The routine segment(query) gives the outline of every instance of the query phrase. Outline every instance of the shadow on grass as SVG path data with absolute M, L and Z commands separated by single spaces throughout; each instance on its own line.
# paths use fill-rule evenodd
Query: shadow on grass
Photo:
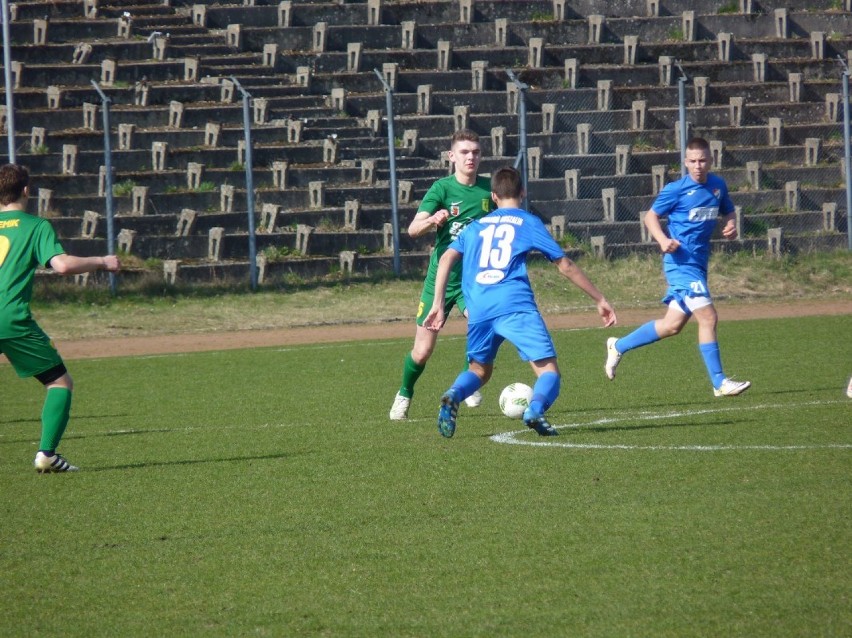
M 703 422 L 655 423 L 615 426 L 588 424 L 580 424 L 565 426 L 554 422 L 555 426 L 560 432 L 560 436 L 566 437 L 573 433 L 581 434 L 590 433 L 635 432 L 646 430 L 660 430 L 676 428 L 706 427 L 727 427 L 740 426 L 753 420 L 726 420 L 709 423 Z M 484 438 L 506 434 L 502 432 L 495 432 L 490 434 L 480 435 Z M 627 421 L 630 417 L 619 420 Z
M 34 424 L 40 426 L 41 422 L 39 418 L 25 418 L 21 419 L 0 420 L 0 426 L 7 425 L 13 425 Z
M 292 453 L 281 453 L 277 454 L 246 456 L 226 457 L 218 458 L 164 461 L 155 461 L 105 466 L 87 466 L 84 468 L 86 472 L 99 472 L 116 470 L 143 469 L 158 467 L 187 466 L 204 464 L 227 463 L 234 462 L 272 460 L 289 458 L 303 455 L 303 453 L 296 454 Z

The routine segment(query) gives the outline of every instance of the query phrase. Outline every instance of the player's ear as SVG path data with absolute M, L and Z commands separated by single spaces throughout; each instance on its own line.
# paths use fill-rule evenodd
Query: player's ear
M 491 193 L 491 197 L 492 201 L 496 204 L 498 203 L 498 198 L 496 194 L 492 191 Z

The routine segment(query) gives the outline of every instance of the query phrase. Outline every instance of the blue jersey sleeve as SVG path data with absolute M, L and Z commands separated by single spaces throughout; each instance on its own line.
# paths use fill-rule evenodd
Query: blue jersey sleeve
M 709 176 L 714 179 L 714 183 L 719 191 L 719 216 L 727 215 L 735 211 L 735 207 L 729 195 L 727 186 L 724 180 L 713 175 Z
M 678 195 L 679 193 L 678 182 L 672 182 L 664 186 L 651 206 L 651 210 L 659 216 L 666 216 L 674 209 L 678 202 Z
M 533 247 L 544 254 L 547 259 L 552 262 L 562 258 L 565 252 L 552 236 L 543 223 L 537 218 L 533 217 L 534 221 L 532 226 L 533 232 Z

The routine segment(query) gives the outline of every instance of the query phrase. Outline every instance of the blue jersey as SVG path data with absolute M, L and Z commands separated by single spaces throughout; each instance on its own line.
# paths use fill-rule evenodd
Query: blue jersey
M 551 261 L 563 258 L 564 251 L 549 233 L 540 219 L 525 211 L 513 208 L 501 208 L 469 224 L 449 247 L 463 254 L 462 267 L 462 289 L 466 304 L 470 323 L 491 319 L 509 313 L 538 310 L 527 274 L 526 262 L 527 254 L 533 250 L 539 250 Z
M 727 215 L 734 211 L 734 207 L 723 179 L 709 173 L 705 184 L 699 184 L 688 175 L 666 185 L 659 194 L 652 206 L 652 211 L 659 216 L 668 216 L 668 233 L 671 238 L 679 241 L 681 245 L 677 251 L 664 256 L 664 267 L 667 271 L 680 265 L 689 265 L 706 271 L 708 265 L 710 250 L 710 241 L 720 215 Z

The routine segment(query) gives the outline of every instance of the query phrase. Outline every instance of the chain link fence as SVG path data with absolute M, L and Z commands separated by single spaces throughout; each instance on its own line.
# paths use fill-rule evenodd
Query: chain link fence
M 564 88 L 521 90 L 513 80 L 506 83 L 509 107 L 527 117 L 517 130 L 526 132 L 526 139 L 517 139 L 517 148 L 525 151 L 529 185 L 529 206 L 552 224 L 554 234 L 568 248 L 581 248 L 611 255 L 644 250 L 650 241 L 640 220 L 664 185 L 682 176 L 681 158 L 686 138 L 701 136 L 710 141 L 715 173 L 725 179 L 737 210 L 741 245 L 778 252 L 790 249 L 831 249 L 848 246 L 848 182 L 844 152 L 849 143 L 842 97 L 847 74 L 808 87 L 810 101 L 804 101 L 801 76 L 790 79 L 786 101 L 761 103 L 714 89 L 702 78 L 682 78 L 676 86 L 649 87 L 643 90 L 615 88 L 610 80 L 598 80 L 597 90 Z M 492 130 L 492 146 L 511 157 L 513 140 L 503 129 Z

